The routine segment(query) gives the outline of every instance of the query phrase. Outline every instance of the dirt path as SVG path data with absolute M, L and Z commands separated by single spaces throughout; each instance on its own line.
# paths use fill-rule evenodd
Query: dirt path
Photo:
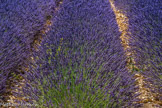
M 123 45 L 125 52 L 126 57 L 127 55 L 127 64 L 128 68 L 127 66 L 128 71 L 132 72 L 133 68 L 139 69 L 138 68 L 138 67 L 134 59 L 135 59 L 135 53 L 137 52 L 133 51 L 133 53 L 130 49 L 132 48 L 129 45 L 130 41 L 129 41 L 131 33 L 127 32 L 129 28 L 128 29 L 129 24 L 129 20 L 125 14 L 120 10 L 117 10 L 113 2 L 113 0 L 110 0 L 110 3 L 113 10 L 115 14 L 117 23 L 119 28 L 119 30 L 121 33 L 121 34 L 120 38 L 122 42 L 120 43 Z M 156 107 L 156 105 L 158 105 L 162 104 L 162 102 L 156 101 L 155 96 L 160 94 L 158 94 L 152 93 L 149 89 L 144 86 L 147 82 L 144 81 L 144 79 L 145 79 L 143 75 L 139 73 L 135 75 L 135 80 L 137 81 L 137 85 L 139 88 L 138 93 L 140 93 L 139 97 L 138 98 L 142 101 L 138 102 L 143 104 L 142 108 L 155 108 L 160 108 L 160 106 L 158 107 L 158 106 Z

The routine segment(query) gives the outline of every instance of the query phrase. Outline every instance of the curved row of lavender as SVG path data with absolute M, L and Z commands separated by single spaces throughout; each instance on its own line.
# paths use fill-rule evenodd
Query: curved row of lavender
M 29 102 L 36 104 L 40 107 L 77 107 L 90 108 L 88 107 L 97 108 L 101 107 L 108 108 L 117 108 L 122 106 L 125 107 L 131 106 L 135 101 L 135 96 L 136 88 L 134 84 L 133 74 L 128 72 L 126 66 L 126 59 L 124 51 L 121 44 L 119 28 L 115 20 L 115 16 L 113 10 L 112 10 L 108 1 L 92 0 L 64 0 L 63 3 L 53 19 L 51 21 L 55 23 L 51 27 L 46 39 L 42 43 L 39 51 L 34 54 L 35 61 L 31 62 L 29 69 L 29 71 L 25 71 L 24 77 L 26 81 L 26 85 L 27 86 L 23 87 L 22 93 L 18 93 L 17 95 L 21 95 L 26 97 Z
M 151 89 L 153 93 L 160 93 L 161 95 L 162 91 L 161 87 L 162 85 L 162 37 L 162 33 L 161 35 L 162 26 L 161 28 L 162 22 L 162 14 L 161 7 L 162 1 L 160 0 L 125 0 L 123 3 L 123 0 L 116 0 L 115 3 L 117 8 L 123 10 L 129 19 L 129 31 L 131 34 L 130 45 L 132 48 L 136 53 L 136 63 L 138 64 L 138 68 L 137 72 L 142 73 L 146 78 L 146 82 L 150 82 L 149 85 L 145 85 L 147 86 Z M 156 101 L 161 101 L 162 99 L 159 94 L 158 94 L 154 97 L 156 97 Z M 154 86 L 150 87 L 150 83 Z
M 20 73 L 22 72 L 21 69 L 24 65 L 28 65 L 29 63 L 28 58 L 30 57 L 33 47 L 32 42 L 36 39 L 39 34 L 41 29 L 42 29 L 47 16 L 53 12 L 55 7 L 55 3 L 54 0 L 29 0 L 31 1 L 23 0 L 1 0 L 0 3 L 0 96 L 4 95 L 4 92 L 6 88 L 6 81 L 11 77 L 16 76 Z

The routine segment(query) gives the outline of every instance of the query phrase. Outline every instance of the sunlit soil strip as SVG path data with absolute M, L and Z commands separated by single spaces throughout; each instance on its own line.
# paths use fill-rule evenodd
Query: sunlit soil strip
M 47 18 L 46 23 L 44 25 L 44 29 L 40 31 L 42 32 L 40 34 L 42 35 L 38 35 L 38 36 L 33 42 L 33 44 L 32 44 L 35 50 L 35 51 L 39 51 L 38 46 L 40 46 L 43 39 L 43 37 L 41 37 L 50 31 L 50 26 L 54 23 L 51 21 L 51 17 L 53 16 L 47 16 L 50 18 Z M 19 103 L 15 103 L 14 100 L 20 100 L 18 101 L 22 102 L 22 100 L 26 100 L 29 98 L 24 97 L 22 98 L 16 97 L 12 95 L 10 95 L 9 98 L 8 102 L 14 107 L 12 108 L 15 108 L 15 106 L 19 106 L 20 104 Z M 14 85 L 20 89 L 25 86 L 25 80 L 23 79 L 19 81 L 20 86 L 18 85 Z M 33 56 L 32 56 L 29 58 L 34 64 L 35 60 Z M 10 92 L 18 92 L 18 89 L 15 89 Z M 55 8 L 55 11 L 58 11 L 59 9 L 59 7 Z M 22 107 L 27 107 L 24 103 L 24 106 L 22 103 Z M 24 69 L 27 71 L 29 71 L 29 69 L 27 68 Z M 63 3 L 61 2 L 59 2 L 59 5 Z
M 125 52 L 126 57 L 127 55 L 127 67 L 128 71 L 132 72 L 134 67 L 135 68 L 138 69 L 138 66 L 137 68 L 136 63 L 134 59 L 135 57 L 135 52 L 130 52 L 131 47 L 129 45 L 129 41 L 131 33 L 126 32 L 128 31 L 129 22 L 128 24 L 128 22 L 129 20 L 126 15 L 123 14 L 121 10 L 118 10 L 116 9 L 114 4 L 112 0 L 110 0 L 111 7 L 113 10 L 115 14 L 117 23 L 119 27 L 119 31 L 121 32 L 121 36 L 120 36 L 122 47 L 123 45 Z M 144 76 L 140 74 L 136 74 L 135 76 L 137 83 L 137 87 L 138 85 L 139 89 L 137 93 L 140 93 L 139 97 L 137 97 L 143 101 L 138 102 L 141 103 L 145 103 L 143 107 L 152 108 L 152 104 L 149 104 L 149 102 L 152 102 L 157 103 L 153 101 L 155 100 L 155 99 L 153 95 L 148 88 L 145 88 L 144 85 L 146 82 L 144 80 Z

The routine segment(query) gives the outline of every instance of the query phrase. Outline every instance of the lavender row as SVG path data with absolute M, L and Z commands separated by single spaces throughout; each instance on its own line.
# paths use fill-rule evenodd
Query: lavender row
M 122 47 L 120 38 L 120 34 L 118 26 L 115 20 L 115 16 L 113 10 L 112 10 L 108 1 L 88 0 L 85 1 L 81 0 L 74 1 L 64 0 L 64 1 L 55 17 L 53 19 L 54 25 L 49 29 L 51 30 L 47 35 L 47 39 L 41 44 L 40 51 L 34 54 L 35 61 L 30 64 L 29 71 L 27 71 L 24 77 L 27 83 L 23 89 L 23 93 L 16 94 L 26 96 L 33 103 L 46 107 L 110 107 L 115 108 L 123 106 L 124 107 L 131 106 L 133 102 L 137 101 L 135 97 L 136 88 L 133 77 L 134 75 L 128 72 L 126 66 L 126 58 L 124 55 L 125 53 Z

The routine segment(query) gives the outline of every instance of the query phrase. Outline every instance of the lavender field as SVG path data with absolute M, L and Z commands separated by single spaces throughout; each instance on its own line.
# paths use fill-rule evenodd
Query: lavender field
M 0 108 L 161 108 L 162 106 L 162 43 L 162 19 L 161 0 L 0 0 Z

